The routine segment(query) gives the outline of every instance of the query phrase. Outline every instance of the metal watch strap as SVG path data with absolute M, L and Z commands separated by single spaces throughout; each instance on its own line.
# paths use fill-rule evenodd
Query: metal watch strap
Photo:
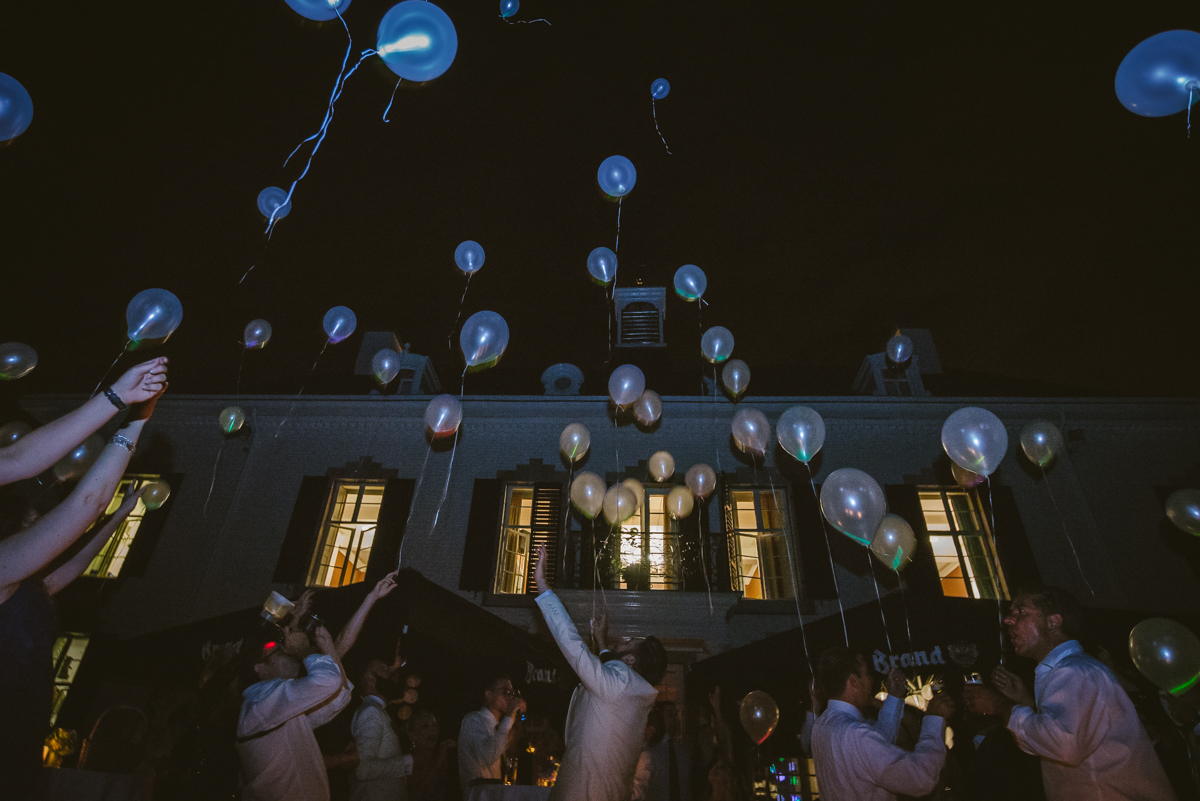
M 109 443 L 122 447 L 131 452 L 134 451 L 135 443 L 131 440 L 118 433 L 114 433 L 109 440 Z
M 118 411 L 124 411 L 129 407 L 120 398 L 111 386 L 104 389 L 104 396 L 115 406 Z

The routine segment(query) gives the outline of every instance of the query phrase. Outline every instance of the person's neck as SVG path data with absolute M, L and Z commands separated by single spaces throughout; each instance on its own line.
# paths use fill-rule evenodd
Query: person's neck
M 847 704 L 857 709 L 861 713 L 865 713 L 866 709 L 865 705 L 858 703 L 858 699 L 847 693 L 829 700 L 836 700 Z M 869 701 L 867 703 L 869 706 Z
M 1035 662 L 1040 663 L 1057 647 L 1071 640 L 1072 638 L 1060 635 L 1054 638 L 1044 638 L 1040 640 L 1034 651 L 1030 656 Z
M 500 707 L 489 705 L 485 705 L 484 709 L 487 709 L 498 722 L 502 720 L 505 713 Z

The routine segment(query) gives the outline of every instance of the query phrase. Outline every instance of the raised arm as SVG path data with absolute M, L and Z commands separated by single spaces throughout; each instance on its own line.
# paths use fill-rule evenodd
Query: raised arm
M 0 486 L 35 476 L 48 469 L 113 417 L 119 409 L 101 392 L 78 408 L 58 419 L 38 428 L 7 447 L 0 449 Z M 132 367 L 110 387 L 124 405 L 131 405 L 148 401 L 166 389 L 167 358 L 161 357 Z
M 372 608 L 376 602 L 390 593 L 395 588 L 397 571 L 393 571 L 378 582 L 370 592 L 347 624 L 340 631 L 336 641 L 337 652 L 339 657 L 343 657 L 353 646 Z
M 135 507 L 145 489 L 144 486 L 125 499 L 107 523 L 92 534 L 84 546 L 45 578 L 45 585 L 49 595 L 54 595 L 66 587 L 87 568 L 104 547 Z
M 1020 749 L 1030 754 L 1073 766 L 1079 765 L 1097 749 L 1110 727 L 1105 705 L 1100 698 L 1095 677 L 1083 676 L 1080 672 L 1059 667 L 1048 672 L 1037 710 L 1023 705 L 1014 705 L 1007 726 L 1015 735 Z

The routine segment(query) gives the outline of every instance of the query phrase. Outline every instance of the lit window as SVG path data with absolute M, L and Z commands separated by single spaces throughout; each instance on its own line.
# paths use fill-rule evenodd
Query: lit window
M 77 633 L 65 633 L 58 637 L 53 648 L 54 680 L 54 692 L 50 726 L 55 723 L 60 710 L 78 670 L 80 662 L 89 643 L 89 636 Z
M 973 495 L 964 490 L 927 489 L 919 492 L 921 506 L 941 584 L 943 594 L 948 597 L 995 599 L 999 580 L 1000 594 L 1004 594 L 1003 579 L 999 572 L 985 523 Z
M 785 509 L 785 495 L 782 489 L 745 489 L 730 491 L 726 514 L 735 587 L 748 599 L 784 599 L 794 597 L 787 543 L 787 525 Z
M 635 514 L 620 526 L 619 573 L 617 587 L 621 589 L 648 590 L 682 590 L 680 542 L 677 522 L 666 510 L 667 489 L 646 488 L 643 502 Z
M 525 594 L 532 531 L 533 501 L 534 490 L 532 486 L 516 486 L 510 485 L 507 492 L 505 521 L 501 535 L 500 550 L 496 573 L 495 592 L 507 594 Z
M 147 510 L 140 498 L 130 515 L 120 525 L 100 552 L 92 561 L 82 575 L 103 578 L 112 578 L 118 576 L 123 566 L 136 535 L 141 525 Z M 104 514 L 111 515 L 118 509 L 126 497 L 150 482 L 160 480 L 160 476 L 152 475 L 125 476 L 120 482 L 117 491 Z
M 385 482 L 335 481 L 330 496 L 319 542 L 316 549 L 307 585 L 323 587 L 341 587 L 364 581 L 376 532 L 385 489 Z

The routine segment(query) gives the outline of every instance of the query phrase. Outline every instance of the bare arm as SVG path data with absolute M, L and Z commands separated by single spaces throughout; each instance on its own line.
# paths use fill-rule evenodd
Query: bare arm
M 372 608 L 377 601 L 391 592 L 396 586 L 396 571 L 393 571 L 378 582 L 368 595 L 350 620 L 339 633 L 336 642 L 336 649 L 339 657 L 344 656 L 353 646 Z
M 118 410 L 103 394 L 98 394 L 73 411 L 54 421 L 38 428 L 11 445 L 0 450 L 0 486 L 35 476 L 48 469 L 112 418 Z M 167 358 L 161 357 L 132 367 L 111 386 L 114 391 L 127 405 L 148 401 L 166 388 Z
M 107 523 L 92 535 L 86 544 L 66 562 L 60 566 L 45 578 L 45 585 L 50 595 L 55 595 L 67 586 L 87 568 L 135 507 L 145 488 L 143 487 L 125 499 Z

